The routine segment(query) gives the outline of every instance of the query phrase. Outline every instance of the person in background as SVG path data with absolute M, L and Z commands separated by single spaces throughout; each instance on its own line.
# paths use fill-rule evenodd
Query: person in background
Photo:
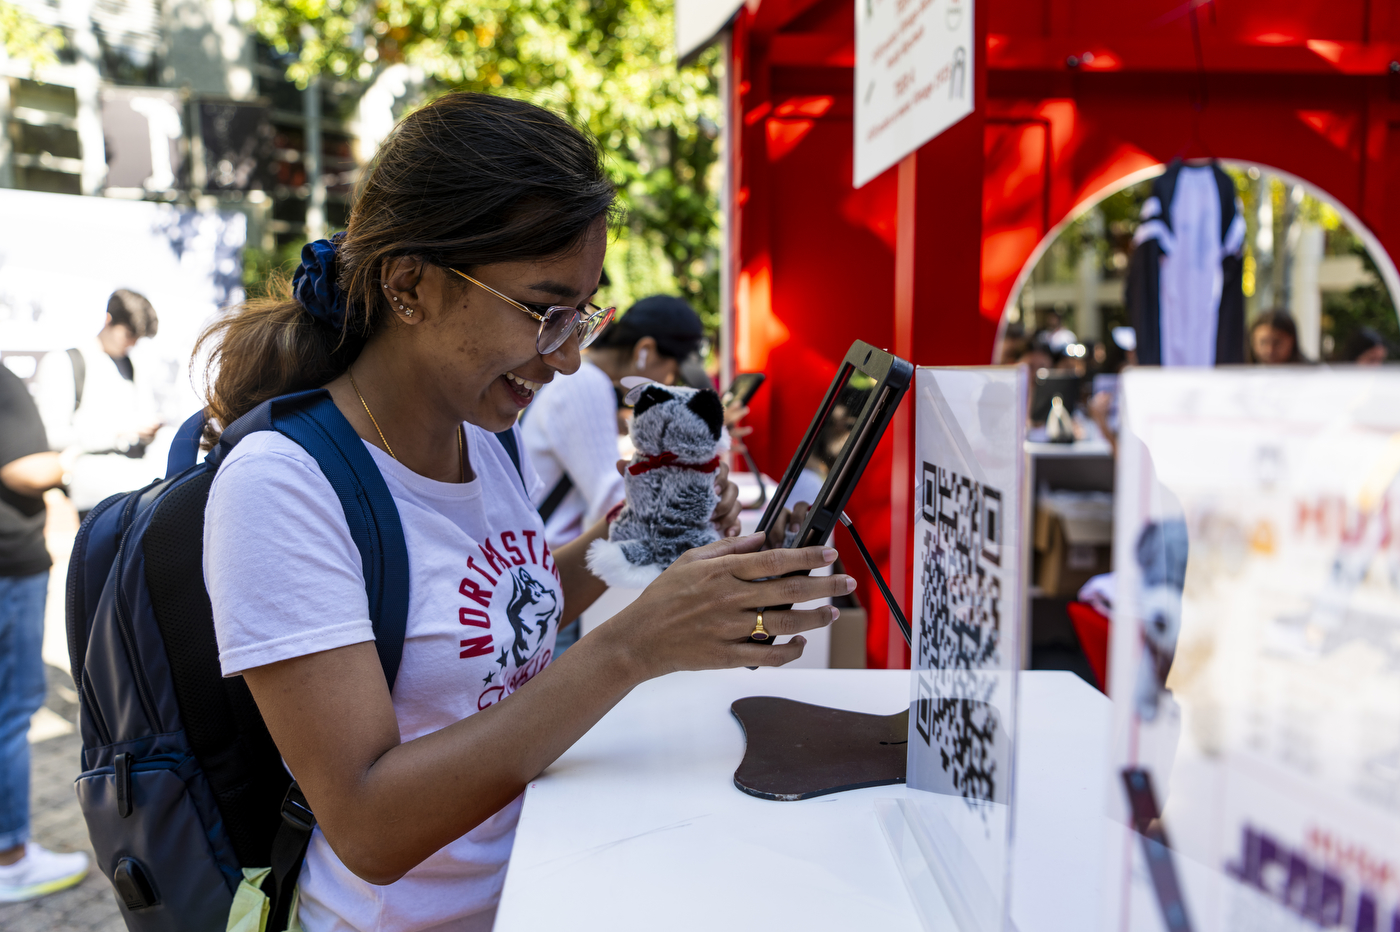
M 1032 343 L 1024 354 L 1017 361 L 1029 367 L 1033 379 L 1041 369 L 1053 369 L 1056 364 L 1056 360 L 1046 345 L 1040 342 Z
M 682 298 L 658 294 L 640 300 L 606 329 L 585 353 L 577 373 L 556 376 L 548 388 L 540 392 L 523 421 L 524 444 L 546 487 L 536 504 L 544 508 L 554 496 L 558 500 L 546 518 L 546 538 L 551 547 L 561 546 L 576 537 L 623 499 L 623 481 L 617 470 L 619 393 L 623 377 L 638 376 L 669 385 L 677 383 L 682 363 L 700 348 L 704 335 L 699 315 Z
M 1005 365 L 1012 365 L 1019 361 L 1025 354 L 1030 346 L 1023 326 L 1018 323 L 1008 324 L 1003 334 L 998 359 L 998 364 Z
M 1387 361 L 1389 350 L 1388 343 L 1380 333 L 1369 327 L 1362 327 L 1352 334 L 1347 343 L 1343 359 L 1361 365 L 1380 365 Z
M 36 376 L 38 406 L 52 449 L 62 451 L 69 496 L 81 515 L 110 495 L 140 487 L 162 470 L 140 462 L 159 427 L 154 399 L 145 378 L 136 371 L 129 354 L 140 339 L 156 335 L 159 320 L 149 300 L 135 292 L 120 288 L 109 297 L 105 324 L 94 340 L 84 346 L 44 355 Z
M 49 450 L 40 415 L 24 383 L 8 369 L 0 365 L 0 903 L 27 900 L 76 885 L 87 873 L 88 861 L 84 853 L 56 854 L 30 841 L 30 755 L 27 735 L 31 718 L 45 698 L 45 675 L 41 652 L 50 561 L 43 535 L 46 512 L 42 494 L 61 483 L 63 471 L 58 454 Z
M 1058 360 L 1063 354 L 1066 347 L 1079 341 L 1077 335 L 1065 325 L 1059 312 L 1055 310 L 1049 310 L 1044 313 L 1044 327 L 1033 336 L 1033 342 L 1046 346 L 1051 354 Z
M 555 550 L 572 541 L 624 499 L 624 481 L 618 470 L 619 398 L 622 377 L 639 376 L 669 385 L 677 382 L 683 363 L 700 349 L 705 335 L 699 316 L 683 298 L 666 295 L 644 297 L 610 325 L 582 355 L 582 362 L 574 374 L 557 373 L 552 383 L 538 393 L 522 422 L 524 446 L 544 485 L 533 500 L 545 521 L 545 541 Z M 561 651 L 578 636 L 576 619 L 559 630 L 557 649 Z
M 1289 312 L 1283 309 L 1272 309 L 1259 314 L 1249 328 L 1249 349 L 1251 362 L 1258 364 L 1282 364 L 1301 363 L 1307 361 L 1298 348 L 1297 329 L 1295 321 Z

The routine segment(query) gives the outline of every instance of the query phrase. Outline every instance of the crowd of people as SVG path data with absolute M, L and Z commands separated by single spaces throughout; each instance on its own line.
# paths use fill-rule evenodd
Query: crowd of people
M 1113 327 L 1107 340 L 1082 340 L 1065 325 L 1058 311 L 1051 309 L 1040 312 L 1040 325 L 1029 332 L 1019 323 L 1008 325 L 1001 339 L 998 362 L 1003 365 L 1020 364 L 1029 367 L 1033 377 L 1043 382 L 1054 374 L 1068 387 L 1064 399 L 1068 411 L 1082 410 L 1096 431 L 1111 443 L 1116 433 L 1116 376 L 1123 368 L 1136 363 L 1136 335 L 1130 326 Z M 1288 310 L 1277 307 L 1261 312 L 1249 322 L 1245 357 L 1251 365 L 1293 365 L 1313 363 L 1301 352 L 1296 321 Z M 1384 364 L 1396 350 L 1378 330 L 1362 325 L 1346 338 L 1336 362 L 1366 366 Z M 1046 415 L 1031 408 L 1033 430 L 1044 425 Z M 1076 436 L 1083 437 L 1084 426 L 1082 420 Z
M 1020 324 L 1009 324 L 1002 338 L 999 362 L 1003 364 L 1025 363 L 1035 372 L 1041 369 L 1071 371 L 1079 375 L 1112 374 L 1135 362 L 1135 339 L 1129 327 L 1114 327 L 1108 340 L 1083 342 L 1065 326 L 1059 313 L 1053 309 L 1042 312 L 1042 325 L 1029 332 Z M 1261 312 L 1250 321 L 1247 344 L 1247 361 L 1252 364 L 1272 365 L 1312 363 L 1300 350 L 1297 322 L 1287 309 L 1275 308 Z M 1397 349 L 1373 327 L 1361 326 L 1347 337 L 1335 362 L 1377 366 L 1391 359 Z

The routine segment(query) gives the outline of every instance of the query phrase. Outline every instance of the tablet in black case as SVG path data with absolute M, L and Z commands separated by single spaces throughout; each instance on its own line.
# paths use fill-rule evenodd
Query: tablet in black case
M 827 540 L 910 383 L 914 369 L 911 363 L 859 340 L 852 344 L 767 508 L 757 529 L 765 534 L 779 518 L 784 504 L 805 471 L 821 479 L 821 487 L 792 546 L 801 547 L 819 544 Z

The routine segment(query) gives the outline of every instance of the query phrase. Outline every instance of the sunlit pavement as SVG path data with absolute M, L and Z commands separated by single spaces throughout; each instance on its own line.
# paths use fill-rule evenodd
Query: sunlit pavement
M 33 720 L 30 735 L 32 762 L 31 785 L 31 811 L 33 840 L 54 851 L 82 850 L 93 856 L 73 783 L 80 770 L 80 739 L 76 732 L 77 698 L 67 671 L 47 664 L 48 691 L 45 706 Z M 92 870 L 79 886 L 24 903 L 0 904 L 0 928 L 6 932 L 125 932 L 110 882 Z

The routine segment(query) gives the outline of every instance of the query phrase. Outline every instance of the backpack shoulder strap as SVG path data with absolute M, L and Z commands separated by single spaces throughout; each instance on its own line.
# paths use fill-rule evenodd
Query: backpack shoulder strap
M 81 352 L 78 348 L 69 348 L 66 352 L 69 358 L 73 372 L 74 396 L 74 412 L 81 405 L 84 393 L 86 369 L 85 359 Z
M 522 488 L 524 485 L 523 470 L 520 452 L 513 428 L 511 428 L 494 434 L 509 456 L 521 480 Z
M 342 505 L 351 535 L 360 551 L 376 648 L 391 692 L 402 657 L 409 600 L 409 570 L 406 544 L 397 507 L 379 469 L 360 438 L 323 388 L 270 399 L 228 427 L 210 460 L 221 460 L 241 438 L 259 430 L 275 429 L 300 445 L 316 460 Z
M 377 465 L 360 438 L 325 391 L 311 404 L 273 408 L 273 427 L 306 449 L 315 459 L 342 503 L 353 540 L 360 549 L 377 649 L 389 689 L 393 689 L 402 656 L 409 598 L 409 570 L 406 543 L 397 507 Z
M 360 438 L 323 388 L 268 400 L 228 427 L 207 460 L 214 467 L 248 434 L 262 430 L 276 430 L 296 442 L 314 458 L 340 500 L 351 535 L 360 553 L 377 653 L 391 693 L 401 661 L 409 601 L 409 568 L 406 544 L 397 507 L 379 469 Z M 291 783 L 281 807 L 281 821 L 271 849 L 272 873 L 269 893 L 272 901 L 269 928 L 284 929 L 301 866 L 316 820 L 295 782 Z M 197 439 L 194 417 L 184 427 Z
M 566 472 L 551 490 L 538 509 L 541 519 L 547 522 L 560 504 L 572 489 L 574 484 L 571 477 Z
M 166 478 L 172 478 L 195 464 L 198 458 L 200 444 L 206 421 L 204 411 L 200 410 L 190 417 L 181 425 L 172 441 L 168 455 Z

